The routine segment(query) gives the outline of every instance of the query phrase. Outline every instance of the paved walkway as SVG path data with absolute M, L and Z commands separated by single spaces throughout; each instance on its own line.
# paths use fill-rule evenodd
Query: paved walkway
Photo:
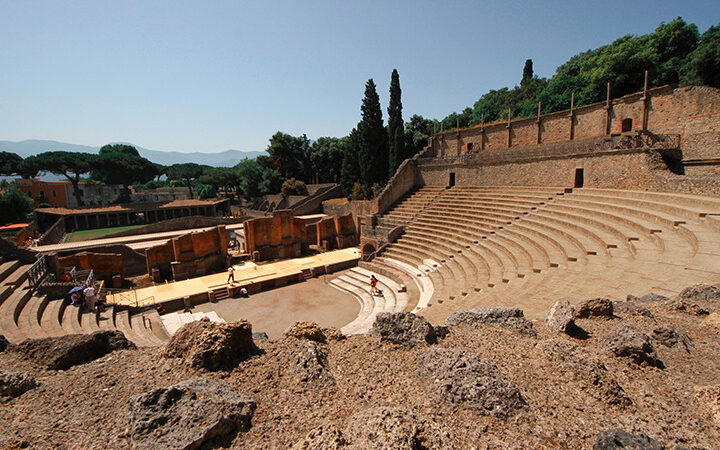
M 187 229 L 165 232 L 153 233 L 111 238 L 104 238 L 85 241 L 38 246 L 34 249 L 45 254 L 46 252 L 65 251 L 111 245 L 130 245 L 134 249 L 145 248 L 166 242 L 170 239 L 181 235 L 209 230 L 215 227 L 204 227 L 202 228 Z M 243 224 L 229 224 L 225 226 L 228 231 L 240 230 L 243 228 Z
M 234 265 L 234 277 L 237 285 L 251 283 L 256 283 L 299 274 L 304 270 L 316 267 L 322 267 L 359 259 L 360 255 L 358 248 L 347 248 L 307 257 L 291 259 L 262 265 L 257 265 L 251 262 L 246 262 Z M 181 281 L 167 283 L 108 296 L 108 302 L 133 306 L 146 306 L 204 293 L 227 285 L 227 271 Z

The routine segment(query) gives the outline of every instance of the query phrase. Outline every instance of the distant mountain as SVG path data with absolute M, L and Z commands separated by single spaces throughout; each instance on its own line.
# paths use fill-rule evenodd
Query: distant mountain
M 218 167 L 225 166 L 234 166 L 243 159 L 247 158 L 252 159 L 260 155 L 265 155 L 266 151 L 249 151 L 231 150 L 215 153 L 204 153 L 200 152 L 188 153 L 173 151 L 162 151 L 146 149 L 135 145 L 140 155 L 155 163 L 166 165 L 191 162 Z M 29 156 L 48 151 L 62 151 L 77 152 L 98 153 L 100 147 L 94 147 L 47 140 L 25 140 L 20 142 L 8 141 L 0 141 L 0 151 L 6 151 L 16 153 L 24 158 Z

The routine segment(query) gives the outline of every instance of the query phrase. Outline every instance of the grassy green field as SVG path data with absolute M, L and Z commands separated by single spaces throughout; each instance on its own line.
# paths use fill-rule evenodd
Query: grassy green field
M 68 243 L 73 242 L 77 242 L 101 238 L 107 235 L 123 231 L 135 229 L 143 227 L 145 225 L 134 225 L 128 226 L 114 227 L 90 230 L 77 231 L 67 235 L 64 242 Z

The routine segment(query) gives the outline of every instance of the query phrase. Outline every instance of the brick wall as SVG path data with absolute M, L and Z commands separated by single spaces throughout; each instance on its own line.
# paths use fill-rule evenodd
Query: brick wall
M 104 280 L 107 283 L 111 283 L 113 275 L 125 276 L 123 260 L 122 254 L 114 253 L 81 252 L 71 256 L 59 257 L 58 260 L 59 270 L 61 271 L 65 268 L 74 266 L 87 270 L 93 270 L 96 278 Z
M 191 233 L 180 236 L 160 245 L 146 249 L 146 261 L 148 274 L 152 274 L 152 269 L 158 269 L 162 278 L 183 279 L 202 275 L 225 268 L 227 261 L 227 234 L 225 226 L 218 226 L 207 231 Z

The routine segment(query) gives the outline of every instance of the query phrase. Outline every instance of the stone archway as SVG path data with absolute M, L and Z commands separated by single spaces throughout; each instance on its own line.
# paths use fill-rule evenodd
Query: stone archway
M 376 250 L 376 246 L 371 243 L 366 243 L 362 248 L 362 255 L 363 257 L 368 256 L 375 252 Z

